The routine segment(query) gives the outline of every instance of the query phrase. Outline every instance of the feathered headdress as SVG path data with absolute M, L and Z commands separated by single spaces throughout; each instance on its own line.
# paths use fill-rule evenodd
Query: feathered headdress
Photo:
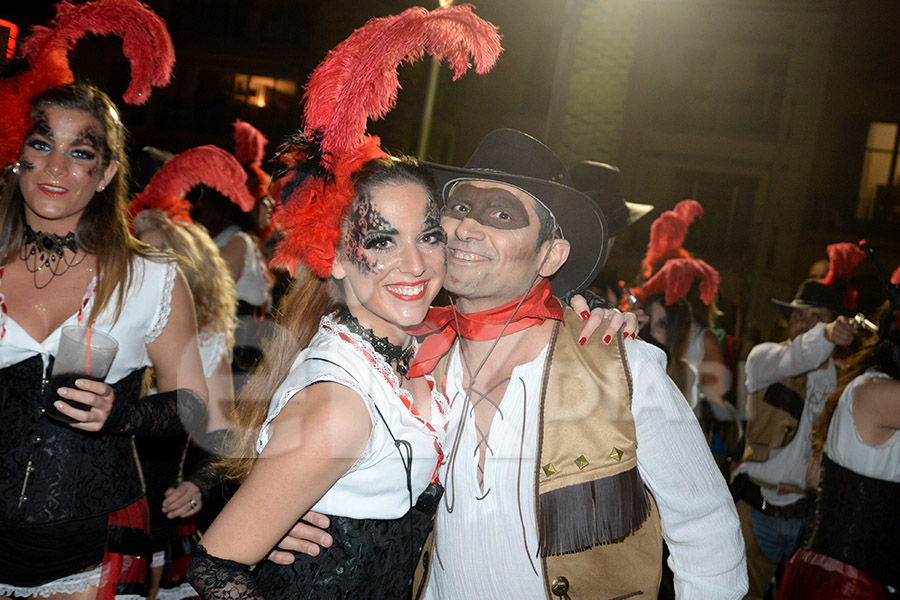
M 101 35 L 115 34 L 123 39 L 123 52 L 131 64 L 131 82 L 122 98 L 128 104 L 143 104 L 149 97 L 153 86 L 164 86 L 169 82 L 175 58 L 172 42 L 164 22 L 147 6 L 136 0 L 97 0 L 80 5 L 65 1 L 56 4 L 56 19 L 47 27 L 36 26 L 20 49 L 20 56 L 12 64 L 24 69 L 0 80 L 0 109 L 4 117 L 0 120 L 0 166 L 14 162 L 31 124 L 28 113 L 30 101 L 38 93 L 49 87 L 71 83 L 75 80 L 67 61 L 69 52 L 81 38 L 90 33 Z
M 193 187 L 202 184 L 215 189 L 230 199 L 243 209 L 247 206 L 252 207 L 254 200 L 246 188 L 246 173 L 233 155 L 222 149 L 212 145 L 206 145 L 193 148 L 176 155 L 162 166 L 158 172 L 154 174 L 147 186 L 133 198 L 129 206 L 129 220 L 133 220 L 136 215 L 147 209 L 157 209 L 163 211 L 174 221 L 191 222 L 190 211 L 192 206 L 185 196 Z
M 288 179 L 279 185 L 282 207 L 275 215 L 276 223 L 285 233 L 274 262 L 283 264 L 292 272 L 299 262 L 306 264 L 319 277 L 329 277 L 342 222 L 354 194 L 352 175 L 371 159 L 387 157 L 376 137 L 366 135 L 367 120 L 381 118 L 394 107 L 399 87 L 397 68 L 403 61 L 414 62 L 427 52 L 437 60 L 447 60 L 457 80 L 474 61 L 476 72 L 483 74 L 493 66 L 501 50 L 500 37 L 492 24 L 476 16 L 470 4 L 428 10 L 420 7 L 411 8 L 398 15 L 372 19 L 331 51 L 311 75 L 303 97 L 304 111 L 301 131 L 289 139 L 279 151 L 279 175 Z
M 851 243 L 835 243 L 827 246 L 827 253 L 829 257 L 829 270 L 821 283 L 835 287 L 841 291 L 842 297 L 842 304 L 845 309 L 851 312 L 855 311 L 858 295 L 858 291 L 850 285 L 850 279 L 853 271 L 856 267 L 865 257 L 864 251 L 860 249 L 859 245 Z
M 674 258 L 667 260 L 663 266 L 649 279 L 640 288 L 630 290 L 641 302 L 654 295 L 665 293 L 665 304 L 669 306 L 686 295 L 691 289 L 695 281 L 699 281 L 700 298 L 704 304 L 708 306 L 713 302 L 719 287 L 720 277 L 716 269 L 701 259 L 691 257 L 687 258 Z
M 247 186 L 250 192 L 257 201 L 269 193 L 270 176 L 262 168 L 262 164 L 268 139 L 260 131 L 250 124 L 238 119 L 234 123 L 235 156 L 237 160 L 248 172 Z
M 653 269 L 667 259 L 678 258 L 686 258 L 691 255 L 682 247 L 689 228 L 693 221 L 702 217 L 704 212 L 702 205 L 694 200 L 687 199 L 681 201 L 671 210 L 663 212 L 651 225 L 650 238 L 645 256 L 642 262 L 642 277 L 649 278 L 653 273 Z
M 898 311 L 897 319 L 900 326 L 900 267 L 897 268 L 889 279 L 880 262 L 875 255 L 872 249 L 865 240 L 860 240 L 859 246 L 868 258 L 872 265 L 878 279 L 884 289 L 891 306 L 893 310 Z

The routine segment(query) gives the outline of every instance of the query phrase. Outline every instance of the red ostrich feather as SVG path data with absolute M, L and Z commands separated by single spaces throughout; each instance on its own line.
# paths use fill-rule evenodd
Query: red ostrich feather
M 113 34 L 123 38 L 123 52 L 131 64 L 131 82 L 122 98 L 128 104 L 142 104 L 148 100 L 153 86 L 160 87 L 169 83 L 175 59 L 173 46 L 164 22 L 146 5 L 136 0 L 98 0 L 81 4 L 64 1 L 56 4 L 56 18 L 48 27 L 36 26 L 21 48 L 21 56 L 29 65 L 28 69 L 0 83 L 0 108 L 4 117 L 0 122 L 0 163 L 5 164 L 14 161 L 30 125 L 28 107 L 32 97 L 44 89 L 73 82 L 74 78 L 68 63 L 68 52 L 87 34 L 106 35 Z
M 678 258 L 687 258 L 691 255 L 682 247 L 690 225 L 697 219 L 701 218 L 704 213 L 702 205 L 694 200 L 686 199 L 678 203 L 672 210 L 663 212 L 651 225 L 650 238 L 645 256 L 641 264 L 643 277 L 647 278 L 651 276 L 654 267 L 667 259 Z
M 269 194 L 270 176 L 263 170 L 261 165 L 268 140 L 260 131 L 250 124 L 237 118 L 234 124 L 235 157 L 248 171 L 247 185 L 250 192 L 257 201 Z
M 900 267 L 898 267 L 892 274 L 890 280 L 891 283 L 895 285 L 900 285 Z
M 131 220 L 144 209 L 158 209 L 166 212 L 173 221 L 191 222 L 190 214 L 191 206 L 189 201 L 184 197 L 189 190 L 200 184 L 212 187 L 230 199 L 243 209 L 247 206 L 252 207 L 254 201 L 245 187 L 246 174 L 243 168 L 229 152 L 212 145 L 206 145 L 193 148 L 176 155 L 164 164 L 153 176 L 144 190 L 134 197 L 129 206 L 129 216 Z
M 855 311 L 859 292 L 849 284 L 853 271 L 860 262 L 865 259 L 865 252 L 855 243 L 835 243 L 827 246 L 827 251 L 829 258 L 829 270 L 822 282 L 824 284 L 834 286 L 842 291 L 842 304 L 848 311 Z
M 304 128 L 306 132 L 319 131 L 323 133 L 321 146 L 323 153 L 337 156 L 359 144 L 366 130 L 368 118 L 381 119 L 394 107 L 399 87 L 397 68 L 402 62 L 416 62 L 427 52 L 436 60 L 447 60 L 456 80 L 463 75 L 470 65 L 470 54 L 477 73 L 484 74 L 493 67 L 502 49 L 496 27 L 475 15 L 470 4 L 428 10 L 421 7 L 410 8 L 398 15 L 372 19 L 333 49 L 312 74 L 305 91 Z
M 699 280 L 700 295 L 702 302 L 708 306 L 712 303 L 718 290 L 720 279 L 717 270 L 701 259 L 691 258 L 674 258 L 666 261 L 660 269 L 638 289 L 632 291 L 641 302 L 652 296 L 665 293 L 665 305 L 670 305 L 682 298 L 689 292 L 695 281 Z
M 286 233 L 273 262 L 286 266 L 292 274 L 298 263 L 305 263 L 319 278 L 330 276 L 336 246 L 340 237 L 340 227 L 354 195 L 352 176 L 366 161 L 389 156 L 380 148 L 378 138 L 366 135 L 367 119 L 380 119 L 395 106 L 399 86 L 396 70 L 401 63 L 417 61 L 427 52 L 437 60 L 447 59 L 456 80 L 469 68 L 471 59 L 480 75 L 492 68 L 502 49 L 496 27 L 474 14 L 470 4 L 427 10 L 420 7 L 411 8 L 398 15 L 372 19 L 333 49 L 317 67 L 306 84 L 302 133 L 280 152 L 279 161 L 290 173 L 285 181 L 275 183 L 283 206 L 274 215 L 275 223 Z

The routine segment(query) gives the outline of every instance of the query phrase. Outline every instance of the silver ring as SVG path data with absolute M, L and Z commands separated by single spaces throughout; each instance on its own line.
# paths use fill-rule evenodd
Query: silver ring
M 191 498 L 190 503 L 191 508 L 196 508 L 198 504 L 197 500 Z

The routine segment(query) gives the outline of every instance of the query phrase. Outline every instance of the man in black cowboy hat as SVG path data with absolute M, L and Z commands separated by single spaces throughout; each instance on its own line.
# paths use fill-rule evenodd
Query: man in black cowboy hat
M 442 357 L 435 371 L 453 405 L 448 435 L 451 447 L 441 478 L 448 488 L 440 507 L 426 598 L 580 598 L 623 597 L 638 593 L 655 597 L 661 570 L 661 522 L 672 549 L 671 561 L 681 595 L 739 599 L 747 587 L 742 544 L 733 505 L 688 405 L 665 373 L 665 357 L 656 349 L 635 339 L 584 340 L 578 336 L 580 318 L 551 297 L 589 284 L 603 266 L 609 229 L 603 213 L 591 199 L 573 188 L 568 173 L 555 154 L 537 140 L 516 130 L 497 130 L 486 136 L 464 168 L 432 166 L 447 202 L 443 225 L 448 234 L 448 270 L 444 285 L 456 303 L 431 324 L 442 332 L 425 338 L 417 362 Z
M 809 435 L 826 399 L 835 390 L 837 374 L 831 355 L 836 346 L 847 346 L 854 341 L 855 329 L 848 318 L 842 315 L 841 290 L 815 279 L 804 280 L 792 301 L 772 300 L 788 321 L 789 340 L 781 344 L 763 343 L 754 347 L 748 356 L 745 368 L 747 389 L 749 394 L 745 452 L 743 462 L 736 471 L 735 491 L 739 499 L 737 507 L 746 544 L 750 586 L 749 598 L 762 598 L 777 564 L 790 558 L 799 542 L 801 530 L 812 507 L 806 484 L 807 465 L 812 451 Z
M 416 586 L 428 599 L 565 597 L 572 600 L 657 594 L 662 566 L 662 528 L 671 547 L 677 588 L 684 597 L 740 598 L 747 589 L 743 547 L 733 503 L 689 406 L 665 373 L 665 356 L 639 340 L 580 338 L 582 319 L 552 296 L 587 286 L 604 264 L 608 228 L 602 212 L 591 199 L 573 188 L 567 171 L 554 153 L 537 140 L 516 130 L 499 130 L 487 135 L 463 169 L 430 164 L 446 201 L 444 227 L 447 232 L 448 269 L 444 284 L 455 304 L 429 314 L 424 338 L 411 371 L 432 372 L 451 400 L 452 413 L 445 446 L 450 448 L 440 475 L 447 489 L 439 508 L 434 547 L 423 552 L 422 580 Z

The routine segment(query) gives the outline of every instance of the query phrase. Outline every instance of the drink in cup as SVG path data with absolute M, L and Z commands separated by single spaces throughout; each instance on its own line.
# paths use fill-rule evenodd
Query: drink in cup
M 50 378 L 45 390 L 44 407 L 47 416 L 64 423 L 72 423 L 76 421 L 65 415 L 54 407 L 54 403 L 61 400 L 80 410 L 88 410 L 90 407 L 82 403 L 61 397 L 58 393 L 59 387 L 78 389 L 75 384 L 76 379 L 88 379 L 98 381 L 104 381 L 118 350 L 118 345 L 115 339 L 90 327 L 68 326 L 62 329 L 57 353 L 54 362 Z

